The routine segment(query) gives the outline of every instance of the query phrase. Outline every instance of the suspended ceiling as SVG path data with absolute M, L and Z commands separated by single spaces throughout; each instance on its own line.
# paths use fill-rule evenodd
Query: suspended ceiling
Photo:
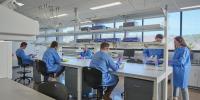
M 24 6 L 20 7 L 17 8 L 16 11 L 34 19 L 39 21 L 40 23 L 40 27 L 44 27 L 57 26 L 54 24 L 62 23 L 62 26 L 71 26 L 75 23 L 72 21 L 74 18 L 74 8 L 77 7 L 78 9 L 79 14 L 79 18 L 82 20 L 93 19 L 99 19 L 111 17 L 120 15 L 133 14 L 135 11 L 144 9 L 148 9 L 158 7 L 162 7 L 166 4 L 168 5 L 169 11 L 179 11 L 181 7 L 196 5 L 200 4 L 200 0 L 53 0 L 54 2 L 53 4 L 60 7 L 60 14 L 66 13 L 69 15 L 67 16 L 56 19 L 55 23 L 50 23 L 49 19 L 44 18 L 44 14 L 40 12 L 38 6 L 42 4 L 41 0 L 17 0 L 17 1 L 25 4 Z M 96 10 L 90 10 L 91 7 L 97 6 L 114 2 L 116 2 L 118 1 L 122 2 L 122 5 L 115 6 L 113 7 Z M 0 0 L 1 3 L 2 0 Z

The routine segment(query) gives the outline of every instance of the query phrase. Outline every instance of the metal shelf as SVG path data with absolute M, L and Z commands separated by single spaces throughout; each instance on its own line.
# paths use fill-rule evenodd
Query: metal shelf
M 49 37 L 64 36 L 70 36 L 79 35 L 83 35 L 98 34 L 106 33 L 117 32 L 126 32 L 124 31 L 139 32 L 154 31 L 162 31 L 164 29 L 162 25 L 158 24 L 154 24 L 152 25 L 136 26 L 131 27 L 115 28 L 114 28 L 99 30 L 83 31 L 74 32 L 62 33 L 58 32 L 50 34 L 45 34 L 47 35 L 43 34 L 36 36 L 38 37 Z

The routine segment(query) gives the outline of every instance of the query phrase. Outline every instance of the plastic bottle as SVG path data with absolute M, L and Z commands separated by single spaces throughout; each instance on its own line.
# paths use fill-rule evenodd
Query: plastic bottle
M 143 63 L 146 64 L 148 60 L 148 57 L 144 56 L 143 59 Z
M 123 59 L 123 55 L 119 54 L 118 57 L 118 62 L 120 62 L 121 63 Z
M 159 66 L 158 61 L 157 55 L 156 54 L 154 58 L 155 66 L 156 67 L 158 67 Z

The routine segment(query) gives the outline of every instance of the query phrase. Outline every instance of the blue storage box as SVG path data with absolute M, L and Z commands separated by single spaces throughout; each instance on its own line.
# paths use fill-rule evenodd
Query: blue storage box
M 89 31 L 91 28 L 92 27 L 81 27 L 81 31 Z
M 120 42 L 122 40 L 119 38 L 106 38 L 106 42 Z
M 130 27 L 135 26 L 135 22 L 125 22 L 124 24 L 123 22 L 123 27 Z
M 95 39 L 94 42 L 120 42 L 122 40 L 119 38 L 106 38 L 102 39 Z
M 125 38 L 124 37 L 123 42 L 140 42 L 140 38 L 136 37 L 131 37 L 133 38 Z
M 79 43 L 85 42 L 89 43 L 93 40 L 91 39 L 76 39 L 76 42 Z
M 107 27 L 103 25 L 97 25 L 99 26 L 94 26 L 90 29 L 92 30 L 96 30 L 107 29 Z

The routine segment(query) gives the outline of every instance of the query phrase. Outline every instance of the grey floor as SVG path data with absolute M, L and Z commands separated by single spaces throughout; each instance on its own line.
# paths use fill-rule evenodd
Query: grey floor
M 117 86 L 113 92 L 112 95 L 113 100 L 123 100 L 122 96 L 121 98 L 121 94 L 123 91 L 123 83 L 124 85 L 123 81 L 124 83 L 123 79 L 124 81 L 123 77 L 120 77 L 120 80 Z M 198 89 L 194 89 L 190 88 L 189 92 L 190 90 L 190 100 L 200 100 L 200 90 Z M 20 76 L 17 74 L 17 71 L 22 70 L 19 68 L 14 68 L 13 71 L 13 79 L 17 78 L 18 77 Z M 37 88 L 37 84 L 34 84 L 33 80 L 29 86 L 28 84 L 28 87 L 36 89 Z M 64 83 L 64 75 L 61 77 L 60 77 L 59 81 L 62 83 Z M 34 70 L 31 68 L 29 68 L 29 70 Z M 31 76 L 32 76 L 32 72 L 31 74 L 28 75 Z M 169 88 L 169 92 L 171 89 L 172 88 Z M 182 98 L 178 99 L 181 100 L 181 99 Z M 73 98 L 72 100 L 74 100 Z M 88 100 L 87 98 L 86 100 Z

